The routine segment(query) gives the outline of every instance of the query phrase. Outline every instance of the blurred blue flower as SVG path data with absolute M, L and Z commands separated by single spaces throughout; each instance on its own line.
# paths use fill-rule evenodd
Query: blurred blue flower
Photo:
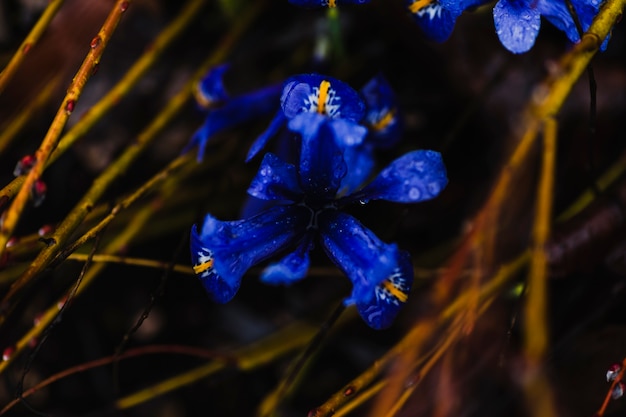
M 271 85 L 248 93 L 233 97 L 229 97 L 223 82 L 223 75 L 229 66 L 225 64 L 216 67 L 209 71 L 205 77 L 198 83 L 195 93 L 197 103 L 199 107 L 207 111 L 207 115 L 203 124 L 193 135 L 190 141 L 181 152 L 185 153 L 195 146 L 198 146 L 197 155 L 197 160 L 202 162 L 207 145 L 215 135 L 222 131 L 259 118 L 268 117 L 277 110 L 282 88 L 282 84 Z
M 300 158 L 296 165 L 284 161 L 271 152 L 266 154 L 248 190 L 249 195 L 277 204 L 249 218 L 235 221 L 221 221 L 208 214 L 199 230 L 194 224 L 191 235 L 191 249 L 194 268 L 210 296 L 217 302 L 224 303 L 233 298 L 239 287 L 243 276 L 249 268 L 273 256 L 282 254 L 283 258 L 265 268 L 261 276 L 262 281 L 272 284 L 290 284 L 306 276 L 310 261 L 309 253 L 317 236 L 330 259 L 347 275 L 353 286 L 351 295 L 344 301 L 346 305 L 355 304 L 359 313 L 369 326 L 379 329 L 389 326 L 406 300 L 413 280 L 412 268 L 408 254 L 398 249 L 397 245 L 384 243 L 371 231 L 350 215 L 341 211 L 342 206 L 358 201 L 363 202 L 379 199 L 405 203 L 412 203 L 435 198 L 447 184 L 446 172 L 440 154 L 433 151 L 416 151 L 408 153 L 392 162 L 369 184 L 357 191 L 339 198 L 337 194 L 348 168 L 343 157 L 343 148 L 337 143 L 335 129 L 331 120 L 324 117 L 314 129 L 304 123 L 308 118 L 293 117 L 289 122 L 289 129 L 302 133 Z
M 364 4 L 369 3 L 370 0 L 289 0 L 289 3 L 300 6 L 309 8 L 326 7 L 333 8 L 339 5 L 348 4 Z
M 522 53 L 531 49 L 534 44 L 540 29 L 541 20 L 542 16 L 561 31 L 565 32 L 570 41 L 578 42 L 580 38 L 575 22 L 569 10 L 565 0 L 499 0 L 493 10 L 494 21 L 497 34 L 502 44 L 510 51 L 514 53 Z M 593 19 L 599 11 L 602 0 L 572 0 L 571 3 L 580 22 L 583 32 L 588 29 Z M 603 43 L 601 49 L 605 49 L 608 42 L 608 36 Z
M 404 0 L 415 21 L 429 39 L 438 42 L 444 42 L 450 37 L 457 19 L 465 10 L 487 3 L 490 0 Z

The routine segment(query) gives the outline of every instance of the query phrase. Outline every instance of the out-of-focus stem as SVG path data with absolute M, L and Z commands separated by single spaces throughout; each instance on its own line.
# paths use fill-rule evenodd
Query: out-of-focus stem
M 26 55 L 31 49 L 36 44 L 63 3 L 64 0 L 50 0 L 46 8 L 35 25 L 22 43 L 7 65 L 0 74 L 0 95 L 8 83 L 17 70 Z
M 130 0 L 117 0 L 99 32 L 91 42 L 89 52 L 73 79 L 50 127 L 39 148 L 35 153 L 35 162 L 30 171 L 26 176 L 24 183 L 7 211 L 3 222 L 0 228 L 0 256 L 4 253 L 5 247 L 17 224 L 29 199 L 32 188 L 43 172 L 47 160 L 58 143 L 59 138 L 87 82 L 96 68 L 111 37 L 129 4 Z

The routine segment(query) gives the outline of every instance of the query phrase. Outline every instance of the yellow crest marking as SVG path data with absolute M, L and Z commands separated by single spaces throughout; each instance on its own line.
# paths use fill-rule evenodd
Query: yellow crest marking
M 382 283 L 383 287 L 387 290 L 402 303 L 406 302 L 408 298 L 408 295 L 393 285 L 393 283 L 388 280 L 384 280 Z
M 394 113 L 395 112 L 391 111 L 385 114 L 383 118 L 377 122 L 371 125 L 372 129 L 379 131 L 383 129 L 389 125 L 394 119 Z
M 434 2 L 434 0 L 417 0 L 409 6 L 409 9 L 411 13 L 416 13 Z
M 193 266 L 194 273 L 196 274 L 200 274 L 211 268 L 213 265 L 213 259 L 209 259 L 209 260 L 201 264 Z
M 328 6 L 329 8 L 333 8 L 336 7 L 336 0 L 329 0 Z
M 330 87 L 330 83 L 329 82 L 325 80 L 321 82 L 319 89 L 319 95 L 317 105 L 317 111 L 320 115 L 325 113 L 326 102 L 328 94 L 328 91 Z

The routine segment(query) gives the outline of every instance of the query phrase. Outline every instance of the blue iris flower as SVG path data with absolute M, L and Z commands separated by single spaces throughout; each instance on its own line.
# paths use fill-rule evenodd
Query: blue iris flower
M 248 269 L 271 257 L 284 256 L 280 260 L 266 267 L 261 276 L 262 281 L 272 284 L 290 284 L 305 277 L 310 263 L 309 253 L 317 238 L 328 256 L 352 282 L 352 293 L 344 301 L 346 305 L 355 304 L 360 315 L 369 326 L 379 329 L 389 326 L 406 300 L 413 280 L 412 268 L 409 256 L 394 244 L 385 243 L 355 218 L 341 210 L 346 205 L 357 201 L 382 200 L 405 203 L 414 203 L 430 199 L 438 195 L 447 183 L 446 171 L 439 153 L 425 150 L 413 151 L 397 159 L 379 173 L 377 177 L 366 186 L 346 196 L 337 195 L 348 168 L 343 157 L 343 148 L 336 142 L 336 130 L 330 119 L 322 117 L 316 127 L 308 126 L 309 118 L 296 118 L 289 120 L 289 129 L 302 135 L 299 161 L 295 164 L 288 163 L 272 153 L 265 154 L 259 169 L 248 190 L 250 196 L 277 203 L 250 218 L 233 221 L 221 221 L 208 214 L 200 228 L 192 226 L 191 245 L 193 267 L 211 298 L 217 302 L 224 303 L 232 299 L 240 287 L 241 279 Z
M 289 0 L 289 3 L 300 6 L 305 7 L 311 8 L 326 7 L 333 8 L 339 5 L 348 4 L 364 4 L 369 3 L 370 0 Z
M 206 147 L 218 132 L 246 123 L 259 118 L 268 117 L 277 109 L 282 88 L 282 84 L 271 85 L 248 93 L 233 97 L 229 96 L 224 85 L 223 76 L 229 65 L 225 64 L 212 68 L 198 84 L 195 94 L 199 107 L 208 111 L 207 115 L 203 124 L 193 135 L 190 141 L 182 151 L 186 152 L 198 145 L 197 158 L 199 162 L 203 160 Z
M 465 10 L 487 3 L 490 0 L 405 0 L 409 11 L 417 24 L 428 38 L 437 42 L 444 42 L 450 37 L 457 19 Z
M 542 16 L 557 28 L 565 33 L 570 41 L 577 43 L 580 39 L 575 22 L 570 13 L 565 0 L 499 0 L 493 10 L 494 21 L 497 34 L 502 44 L 510 51 L 514 53 L 522 53 L 531 49 L 534 44 L 540 29 L 541 20 Z M 572 4 L 584 32 L 588 29 L 593 19 L 599 11 L 602 0 L 572 0 Z M 600 48 L 604 50 L 608 42 L 608 36 Z
M 292 121 L 297 125 L 302 126 L 302 134 L 315 135 L 315 131 L 324 121 L 329 120 L 335 138 L 339 146 L 352 146 L 361 143 L 366 135 L 367 129 L 359 124 L 365 112 L 365 106 L 358 92 L 347 84 L 332 77 L 316 74 L 302 74 L 288 78 L 284 83 L 280 100 L 280 107 L 266 130 L 255 140 L 250 149 L 247 158 L 248 162 L 264 148 L 270 139 L 279 136 L 280 132 L 291 134 L 283 129 Z

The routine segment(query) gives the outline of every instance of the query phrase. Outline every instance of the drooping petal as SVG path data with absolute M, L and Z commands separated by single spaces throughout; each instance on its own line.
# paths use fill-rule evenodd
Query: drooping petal
M 374 297 L 367 302 L 357 301 L 356 303 L 357 311 L 366 323 L 371 327 L 378 330 L 388 328 L 393 322 L 402 307 L 406 302 L 413 283 L 413 270 L 409 254 L 401 250 L 397 267 L 393 270 L 392 274 L 387 277 L 380 283 L 376 287 Z
M 376 147 L 386 149 L 396 144 L 401 139 L 403 128 L 403 124 L 399 114 L 397 99 L 390 85 L 386 79 L 382 74 L 378 74 L 367 83 L 360 91 L 364 99 L 366 110 L 364 121 L 369 129 L 367 140 Z
M 249 219 L 233 221 L 220 221 L 208 214 L 200 230 L 193 226 L 191 236 L 191 251 L 194 270 L 199 277 L 211 298 L 220 303 L 224 303 L 232 299 L 240 286 L 241 278 L 249 268 L 300 240 L 310 221 L 310 210 L 299 206 L 290 205 L 273 207 Z
M 505 48 L 514 53 L 522 53 L 531 49 L 534 44 L 540 28 L 541 20 L 541 15 L 539 10 L 531 5 L 531 0 L 499 0 L 493 10 L 494 23 L 498 37 Z
M 375 295 L 375 289 L 386 278 L 392 275 L 397 266 L 399 250 L 395 244 L 387 244 L 383 242 L 370 230 L 365 227 L 351 215 L 334 210 L 324 210 L 318 214 L 318 223 L 322 244 L 329 258 L 346 274 L 353 284 L 352 294 L 343 302 L 347 305 L 355 303 L 366 304 L 371 302 Z
M 298 183 L 297 171 L 295 166 L 285 162 L 273 153 L 266 153 L 257 172 L 248 189 L 248 194 L 259 199 L 268 200 L 277 200 L 296 201 L 302 198 L 302 191 Z
M 362 200 L 363 201 L 381 199 L 403 203 L 413 203 L 427 200 L 437 196 L 447 184 L 446 170 L 440 153 L 429 150 L 420 150 L 410 152 L 397 159 L 379 173 L 373 181 L 361 190 L 345 198 L 348 201 Z
M 283 112 L 279 109 L 272 120 L 271 120 L 270 124 L 262 134 L 257 137 L 251 146 L 246 157 L 246 162 L 248 162 L 258 154 L 266 145 L 268 141 L 277 135 L 284 126 L 287 120 Z
M 280 90 L 279 86 L 270 86 L 251 93 L 242 95 L 229 100 L 222 106 L 218 108 L 210 110 L 203 125 L 192 137 L 190 142 L 182 152 L 188 151 L 192 146 L 198 145 L 198 161 L 202 161 L 206 147 L 212 138 L 218 133 L 224 130 L 255 119 L 268 116 L 277 109 Z
M 216 104 L 224 101 L 229 97 L 223 82 L 223 75 L 229 67 L 229 64 L 223 64 L 211 68 L 196 86 L 195 94 L 196 100 L 199 106 L 206 109 Z
M 407 7 L 413 18 L 416 23 L 428 38 L 437 42 L 443 42 L 447 40 L 452 33 L 456 20 L 462 12 L 462 10 L 448 8 L 444 7 L 439 0 L 406 0 Z
M 310 236 L 312 235 L 307 234 L 303 241 L 299 243 L 296 249 L 279 261 L 271 264 L 264 269 L 260 277 L 261 281 L 268 284 L 279 285 L 289 285 L 305 277 L 308 271 L 310 263 L 309 253 L 312 247 Z
M 322 116 L 310 114 L 314 117 L 322 117 L 322 121 L 318 125 L 316 134 L 312 136 L 302 136 L 300 161 L 299 165 L 300 185 L 307 197 L 315 199 L 331 199 L 335 196 L 347 169 L 341 148 L 337 145 L 334 134 L 328 120 Z M 292 120 L 289 125 L 292 129 L 292 123 L 306 118 L 298 118 Z M 303 126 L 307 124 L 304 120 Z
M 303 112 L 318 113 L 331 118 L 342 118 L 356 122 L 360 121 L 364 113 L 364 104 L 356 91 L 347 84 L 334 78 L 317 74 L 305 74 L 291 77 L 286 81 L 281 98 L 281 106 L 286 117 L 290 119 Z

